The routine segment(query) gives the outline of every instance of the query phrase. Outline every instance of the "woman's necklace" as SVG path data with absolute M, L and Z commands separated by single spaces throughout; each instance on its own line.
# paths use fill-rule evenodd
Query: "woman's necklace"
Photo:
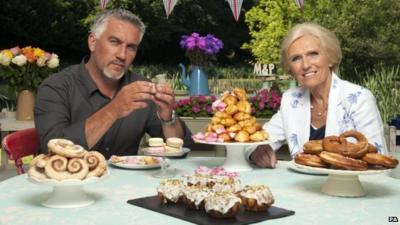
M 310 107 L 312 111 L 313 114 L 319 117 L 320 117 L 326 114 L 327 110 L 327 106 L 324 107 L 322 111 L 318 111 L 314 110 L 314 106 L 312 104 Z

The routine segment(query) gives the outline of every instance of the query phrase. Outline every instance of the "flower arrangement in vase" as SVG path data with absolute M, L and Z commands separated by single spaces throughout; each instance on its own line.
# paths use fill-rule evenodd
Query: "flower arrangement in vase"
M 200 66 L 206 68 L 210 65 L 211 60 L 215 59 L 215 55 L 223 48 L 223 42 L 211 34 L 207 34 L 206 36 L 202 36 L 198 33 L 195 32 L 190 35 L 182 35 L 181 37 L 180 46 L 186 50 L 186 55 L 189 59 L 192 66 Z
M 7 81 L 9 86 L 14 88 L 18 92 L 25 90 L 35 91 L 41 82 L 48 76 L 50 72 L 56 69 L 59 65 L 59 59 L 57 55 L 53 53 L 49 53 L 39 48 L 28 46 L 20 49 L 18 46 L 10 49 L 5 49 L 0 51 L 0 78 Z
M 9 87 L 13 88 L 18 95 L 16 118 L 18 120 L 33 120 L 33 109 L 35 97 L 34 93 L 42 81 L 53 71 L 59 67 L 59 59 L 57 55 L 53 53 L 49 53 L 39 48 L 28 46 L 23 48 L 17 47 L 9 49 L 0 50 L 0 79 L 7 81 Z

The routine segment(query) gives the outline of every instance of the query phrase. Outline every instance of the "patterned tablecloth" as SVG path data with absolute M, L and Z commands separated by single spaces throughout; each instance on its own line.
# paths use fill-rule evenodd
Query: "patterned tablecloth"
M 22 175 L 8 179 L 0 183 L 0 224 L 24 225 L 35 224 L 72 224 L 76 225 L 99 224 L 191 224 L 187 222 L 125 203 L 127 200 L 141 197 L 154 195 L 159 179 L 154 178 L 150 175 L 158 170 L 129 170 L 110 167 L 110 175 L 103 181 L 85 186 L 86 191 L 96 198 L 96 202 L 88 207 L 69 209 L 57 209 L 45 208 L 40 204 L 51 191 L 51 187 L 34 184 L 28 181 L 26 175 Z M 258 169 L 248 172 L 242 172 L 240 178 L 243 184 L 252 184 L 259 183 L 269 185 L 275 199 L 275 206 L 296 211 L 295 215 L 283 218 L 265 221 L 258 224 L 288 224 L 292 225 L 311 224 L 369 224 L 373 225 L 380 224 L 396 224 L 388 220 L 400 220 L 400 179 L 395 179 L 383 174 L 359 176 L 367 195 L 360 198 L 350 198 L 334 197 L 323 194 L 320 190 L 327 176 L 302 174 L 288 169 L 288 163 L 280 161 L 276 169 Z M 192 157 L 192 158 L 171 160 L 173 167 L 177 168 L 182 173 L 190 173 L 199 166 L 215 167 L 222 164 L 223 158 Z

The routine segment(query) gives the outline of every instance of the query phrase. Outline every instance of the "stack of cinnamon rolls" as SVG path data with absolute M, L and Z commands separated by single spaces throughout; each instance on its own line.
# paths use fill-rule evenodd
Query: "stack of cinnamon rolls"
M 96 151 L 86 151 L 82 146 L 74 144 L 72 141 L 65 139 L 53 139 L 48 142 L 48 154 L 41 154 L 37 156 L 31 161 L 28 176 L 41 180 L 48 179 L 54 179 L 60 181 L 68 179 L 78 179 L 83 180 L 90 177 L 101 177 L 107 172 L 107 163 L 103 155 Z
M 329 168 L 361 171 L 366 170 L 369 168 L 379 169 L 394 168 L 398 165 L 399 161 L 393 157 L 379 154 L 375 146 L 369 143 L 366 137 L 362 133 L 353 130 L 345 132 L 339 136 L 328 136 L 321 140 L 310 141 L 304 144 L 302 153 L 297 154 L 295 158 L 295 163 L 313 167 Z M 353 143 L 347 140 L 347 138 L 354 138 L 357 142 Z

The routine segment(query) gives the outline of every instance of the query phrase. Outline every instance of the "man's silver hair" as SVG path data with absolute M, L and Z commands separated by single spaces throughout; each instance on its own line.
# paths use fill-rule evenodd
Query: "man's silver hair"
M 109 10 L 106 10 L 98 14 L 91 27 L 90 32 L 94 34 L 97 38 L 99 38 L 105 30 L 107 24 L 109 19 L 112 18 L 129 22 L 140 30 L 140 42 L 142 39 L 146 28 L 144 24 L 140 18 L 131 12 L 127 10 L 123 9 L 113 9 Z

